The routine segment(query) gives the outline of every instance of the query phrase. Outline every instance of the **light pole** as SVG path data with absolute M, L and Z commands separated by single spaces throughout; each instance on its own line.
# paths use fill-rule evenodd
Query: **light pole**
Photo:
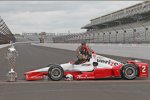
M 104 37 L 105 33 L 103 33 L 103 44 L 104 42 Z
M 148 28 L 145 28 L 145 43 L 149 42 L 147 40 L 147 34 Z
M 124 37 L 123 41 L 125 42 L 123 43 L 126 43 L 126 39 L 125 36 L 126 30 L 124 30 L 124 36 L 122 37 Z
M 97 43 L 101 42 L 100 41 L 100 33 L 96 34 L 98 35 L 97 39 L 98 37 Z
M 116 44 L 118 41 L 118 31 L 116 31 Z
M 110 38 L 111 32 L 109 32 L 109 44 L 110 42 Z
M 136 43 L 136 36 L 135 35 L 136 29 L 133 29 L 133 33 L 134 43 Z

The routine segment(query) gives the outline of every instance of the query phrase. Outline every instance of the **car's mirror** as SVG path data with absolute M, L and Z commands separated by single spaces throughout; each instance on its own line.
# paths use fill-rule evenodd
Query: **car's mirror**
M 98 66 L 98 63 L 97 62 L 93 62 L 93 66 Z

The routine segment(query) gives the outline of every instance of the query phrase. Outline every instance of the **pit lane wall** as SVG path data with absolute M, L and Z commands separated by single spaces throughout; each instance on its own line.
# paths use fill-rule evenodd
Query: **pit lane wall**
M 92 43 L 88 45 L 92 48 L 92 49 L 96 51 L 96 53 L 103 54 L 113 55 L 127 57 L 138 58 L 142 59 L 146 59 L 150 60 L 150 44 L 94 44 Z M 80 44 L 70 43 L 42 43 L 38 44 L 32 43 L 32 45 L 41 46 L 56 48 L 70 50 L 75 51 L 76 49 Z
M 10 44 L 2 44 L 1 46 L 0 44 L 0 49 L 10 46 Z

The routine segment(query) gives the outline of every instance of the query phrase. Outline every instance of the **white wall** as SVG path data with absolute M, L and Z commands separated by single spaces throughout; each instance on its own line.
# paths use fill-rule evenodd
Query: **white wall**
M 98 53 L 101 54 L 115 55 L 117 56 L 130 57 L 143 59 L 147 59 L 150 60 L 150 44 L 89 44 L 90 47 Z M 34 45 L 43 46 L 55 48 L 64 49 L 75 51 L 76 49 L 80 44 L 62 43 L 46 43 L 42 44 L 31 44 Z
M 8 47 L 6 46 L 10 46 L 10 44 L 2 44 L 1 46 L 0 44 L 0 49 L 3 48 Z

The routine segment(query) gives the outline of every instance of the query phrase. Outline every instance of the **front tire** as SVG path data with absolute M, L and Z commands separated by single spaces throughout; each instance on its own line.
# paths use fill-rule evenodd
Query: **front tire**
M 51 66 L 48 71 L 48 75 L 49 79 L 53 80 L 54 81 L 58 81 L 62 79 L 64 75 L 64 72 L 62 67 L 57 65 L 53 65 L 55 66 Z
M 126 64 L 122 67 L 121 74 L 122 78 L 129 80 L 132 80 L 136 78 L 138 74 L 138 70 L 136 66 L 137 65 L 131 64 Z

